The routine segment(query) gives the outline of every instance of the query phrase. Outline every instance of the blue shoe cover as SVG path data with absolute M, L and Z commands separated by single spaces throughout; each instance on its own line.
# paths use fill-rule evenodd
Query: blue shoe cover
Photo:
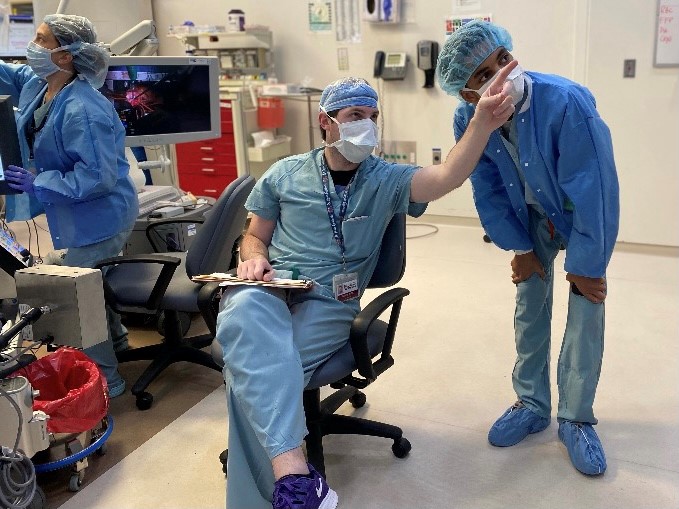
M 125 392 L 126 384 L 124 379 L 118 378 L 120 379 L 112 384 L 108 385 L 109 394 L 109 398 L 112 399 L 121 395 Z
M 550 424 L 550 418 L 542 417 L 525 407 L 521 401 L 518 401 L 503 414 L 492 426 L 488 434 L 488 440 L 492 445 L 500 447 L 506 447 L 514 445 L 518 443 L 529 435 L 543 430 Z
M 565 445 L 572 463 L 575 468 L 582 473 L 588 475 L 600 475 L 604 473 L 607 467 L 604 451 L 601 443 L 596 433 L 591 424 L 585 423 L 578 423 L 570 421 L 564 421 L 559 424 L 558 436 Z

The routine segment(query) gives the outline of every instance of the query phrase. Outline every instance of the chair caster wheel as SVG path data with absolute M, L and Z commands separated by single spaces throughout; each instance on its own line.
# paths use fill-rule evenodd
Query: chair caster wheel
M 489 236 L 484 234 L 483 239 L 483 241 L 487 243 L 491 243 L 491 240 Z
M 151 408 L 153 401 L 153 395 L 147 392 L 141 392 L 136 397 L 136 405 L 139 410 L 147 410 Z
M 222 470 L 225 475 L 227 474 L 227 469 L 228 453 L 228 449 L 226 449 L 219 455 L 219 459 L 222 465 Z
M 348 399 L 354 408 L 360 408 L 364 406 L 366 402 L 367 399 L 365 394 L 359 391 Z
M 83 478 L 83 472 L 81 472 L 72 474 L 69 480 L 69 491 L 74 492 L 78 492 L 82 486 Z
M 409 441 L 406 438 L 402 437 L 399 439 L 394 441 L 394 443 L 392 446 L 392 451 L 394 455 L 398 458 L 403 458 L 408 455 L 412 447 Z

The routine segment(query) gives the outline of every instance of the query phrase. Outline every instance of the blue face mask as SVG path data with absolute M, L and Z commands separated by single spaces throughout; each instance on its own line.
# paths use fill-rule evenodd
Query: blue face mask
M 56 72 L 60 71 L 72 74 L 71 72 L 61 68 L 55 63 L 52 60 L 51 55 L 56 52 L 64 50 L 64 47 L 55 48 L 50 50 L 39 45 L 32 41 L 27 45 L 27 52 L 26 56 L 28 64 L 31 68 L 40 78 L 45 79 Z

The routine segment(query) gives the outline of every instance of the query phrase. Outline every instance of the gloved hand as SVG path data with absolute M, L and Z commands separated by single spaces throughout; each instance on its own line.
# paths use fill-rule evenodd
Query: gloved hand
M 29 171 L 21 167 L 9 165 L 7 170 L 5 172 L 5 178 L 9 186 L 14 189 L 30 194 L 34 194 L 34 188 L 33 183 L 35 179 L 35 175 Z

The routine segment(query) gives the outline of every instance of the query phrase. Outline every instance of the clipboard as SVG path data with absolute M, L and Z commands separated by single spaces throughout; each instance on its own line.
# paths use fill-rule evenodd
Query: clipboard
M 310 290 L 313 286 L 313 281 L 304 279 L 298 280 L 279 278 L 275 278 L 271 281 L 261 281 L 245 279 L 240 278 L 234 275 L 223 273 L 214 273 L 207 275 L 200 275 L 192 277 L 192 281 L 205 283 L 210 282 L 218 282 L 220 286 L 224 287 L 229 286 L 239 286 L 243 285 L 279 288 L 293 290 Z

